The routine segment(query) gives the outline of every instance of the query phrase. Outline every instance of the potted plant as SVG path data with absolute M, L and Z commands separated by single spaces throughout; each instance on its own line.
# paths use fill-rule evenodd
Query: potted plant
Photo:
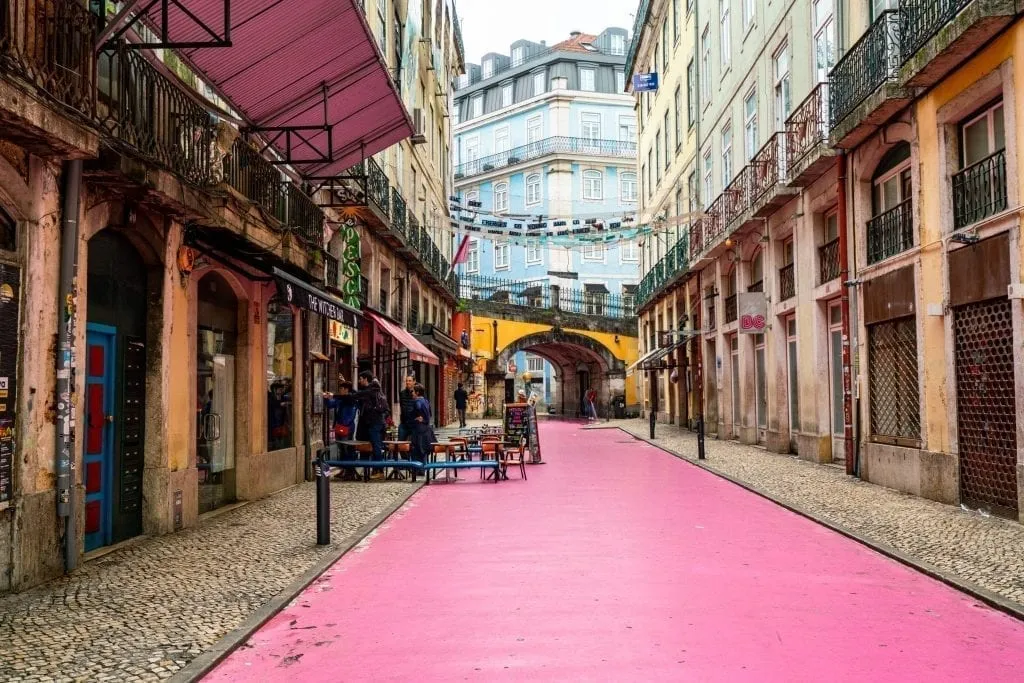
M 519 158 L 514 156 L 510 156 L 508 159 L 508 165 L 512 165 L 516 164 L 520 162 Z
M 455 179 L 458 180 L 463 178 L 464 176 L 464 174 L 460 172 L 456 172 L 454 176 Z
M 486 172 L 494 170 L 494 168 L 493 164 L 488 163 L 483 165 L 483 171 Z

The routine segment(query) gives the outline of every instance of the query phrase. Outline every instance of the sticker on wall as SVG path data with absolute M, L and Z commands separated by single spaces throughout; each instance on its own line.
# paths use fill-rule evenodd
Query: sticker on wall
M 7 304 L 14 300 L 14 288 L 9 284 L 5 283 L 0 285 L 0 304 Z

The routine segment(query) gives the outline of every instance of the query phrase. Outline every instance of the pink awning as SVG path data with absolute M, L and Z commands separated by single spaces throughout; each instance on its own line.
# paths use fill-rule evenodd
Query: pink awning
M 181 51 L 254 127 L 331 126 L 333 160 L 328 164 L 292 164 L 305 176 L 332 176 L 412 135 L 412 122 L 373 36 L 359 0 L 231 0 L 231 47 L 203 47 Z M 169 34 L 178 42 L 209 40 L 210 34 L 176 7 L 169 13 Z M 188 0 L 188 11 L 212 27 L 223 26 L 224 0 Z M 308 143 L 292 137 L 292 158 L 315 158 L 326 146 L 326 132 L 303 132 Z M 159 26 L 159 2 L 149 10 L 149 25 Z M 284 152 L 284 138 L 274 146 Z M 324 84 L 327 88 L 325 121 Z
M 410 360 L 436 365 L 440 365 L 438 357 L 429 350 L 409 332 L 392 322 L 372 312 L 366 314 L 379 325 L 403 347 L 408 351 Z

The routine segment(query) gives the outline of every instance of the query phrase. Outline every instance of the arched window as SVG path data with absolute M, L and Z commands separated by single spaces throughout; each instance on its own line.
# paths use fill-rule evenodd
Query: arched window
M 637 202 L 637 177 L 636 173 L 622 173 L 620 176 L 620 198 L 622 202 Z
M 751 284 L 747 291 L 756 292 L 763 291 L 763 250 L 758 250 L 754 255 L 751 261 L 751 274 L 750 278 Z
M 879 215 L 888 211 L 905 201 L 911 199 L 911 148 L 909 143 L 901 142 L 888 152 L 879 163 L 872 178 L 872 193 L 873 215 Z
M 295 356 L 296 352 L 294 341 L 294 315 L 290 306 L 276 294 L 267 304 L 267 369 L 266 373 L 268 386 L 267 400 L 268 412 L 267 416 L 268 452 L 295 446 L 293 414 Z
M 494 210 L 498 212 L 508 211 L 509 189 L 509 184 L 502 182 L 504 183 L 499 183 L 494 186 Z
M 603 175 L 600 171 L 592 170 L 583 171 L 583 200 L 599 200 L 603 199 Z
M 531 205 L 540 203 L 542 198 L 541 185 L 541 178 L 540 174 L 531 174 L 526 179 L 526 204 Z

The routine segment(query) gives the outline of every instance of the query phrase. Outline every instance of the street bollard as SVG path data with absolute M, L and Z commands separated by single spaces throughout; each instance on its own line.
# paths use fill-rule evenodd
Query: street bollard
M 314 462 L 314 474 L 316 478 L 316 511 L 317 545 L 330 545 L 330 489 L 329 466 L 319 459 Z
M 697 434 L 698 446 L 698 460 L 705 460 L 705 428 L 703 415 L 698 418 L 698 430 Z

